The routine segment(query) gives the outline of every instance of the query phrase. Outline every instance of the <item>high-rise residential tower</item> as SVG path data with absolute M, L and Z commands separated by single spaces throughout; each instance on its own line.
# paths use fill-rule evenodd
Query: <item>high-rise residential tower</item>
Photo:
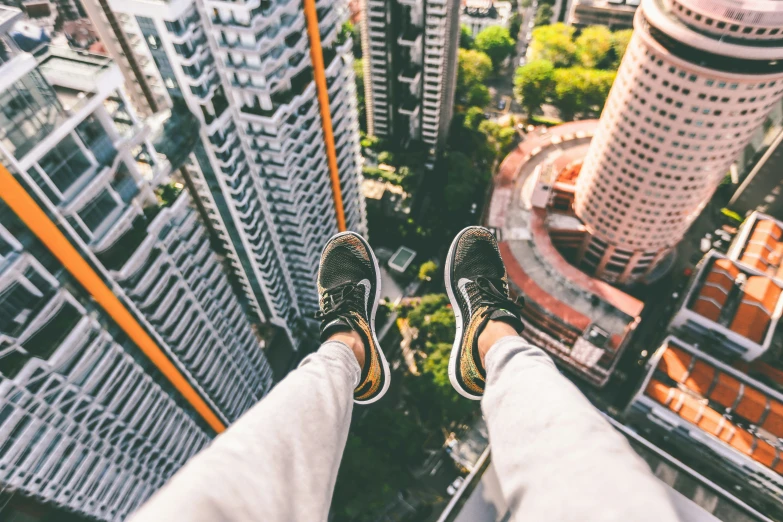
M 429 149 L 428 166 L 432 167 L 436 154 L 444 144 L 452 118 L 456 84 L 460 7 L 460 3 L 453 0 L 363 0 L 362 44 L 368 133 L 406 146 L 413 141 L 421 141 Z
M 3 506 L 3 519 L 17 503 L 35 502 L 100 519 L 123 519 L 222 429 L 262 397 L 272 385 L 272 373 L 264 353 L 264 329 L 249 316 L 203 222 L 198 217 L 189 193 L 177 181 L 178 172 L 199 140 L 199 122 L 188 111 L 168 110 L 144 121 L 137 117 L 122 89 L 123 79 L 117 66 L 105 58 L 53 48 L 32 54 L 21 52 L 7 33 L 20 12 L 0 7 L 0 319 L 0 489 L 22 499 Z
M 359 189 L 360 172 L 357 111 L 350 41 L 343 41 L 339 31 L 349 15 L 342 2 L 265 1 L 236 4 L 206 0 L 169 3 L 110 0 L 104 7 L 116 20 L 115 34 L 130 45 L 145 79 L 152 76 L 154 96 L 162 95 L 169 105 L 187 107 L 202 124 L 189 171 L 192 184 L 230 258 L 261 314 L 271 323 L 286 330 L 294 347 L 302 343 L 312 324 L 307 320 L 318 307 L 314 282 L 321 248 L 329 236 L 343 228 L 366 233 L 364 201 Z
M 729 168 L 783 94 L 783 3 L 767 0 L 644 0 L 636 13 L 634 35 L 628 47 L 577 182 L 575 210 L 589 231 L 579 253 L 579 263 L 582 268 L 610 282 L 629 283 L 644 278 L 672 251 L 728 172 Z

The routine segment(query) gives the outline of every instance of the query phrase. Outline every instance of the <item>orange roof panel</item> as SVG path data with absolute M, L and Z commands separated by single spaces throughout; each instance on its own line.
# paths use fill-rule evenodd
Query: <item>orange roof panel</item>
M 768 400 L 766 396 L 757 390 L 746 386 L 743 391 L 742 397 L 739 402 L 735 410 L 740 415 L 749 421 L 755 424 L 759 422 L 766 408 Z
M 740 382 L 736 379 L 723 373 L 719 373 L 718 376 L 717 382 L 711 393 L 709 398 L 727 408 L 731 407 L 739 394 Z
M 775 448 L 764 440 L 757 438 L 757 445 L 752 455 L 753 459 L 768 467 L 772 467 L 772 465 L 776 459 L 777 453 Z
M 708 392 L 715 376 L 715 368 L 712 366 L 702 361 L 698 360 L 694 365 L 694 366 L 685 382 L 686 387 L 698 393 L 703 396 Z
M 667 386 L 663 383 L 652 378 L 649 382 L 645 391 L 646 394 L 657 402 L 661 404 L 666 404 L 670 395 L 671 388 Z
M 698 423 L 698 427 L 704 431 L 712 435 L 717 435 L 720 427 L 722 427 L 721 421 L 722 415 L 711 408 L 705 407 L 702 416 Z
M 760 235 L 769 235 L 773 237 L 773 239 L 779 239 L 781 236 L 781 229 L 774 221 L 767 219 L 759 219 L 754 227 L 753 235 L 759 234 Z
M 693 307 L 693 311 L 706 318 L 716 323 L 720 317 L 721 307 L 712 301 L 708 301 L 700 298 L 695 301 Z
M 747 455 L 751 455 L 754 441 L 754 436 L 745 430 L 735 426 L 736 430 L 731 438 L 727 442 L 735 449 Z
M 731 330 L 757 343 L 762 343 L 769 327 L 771 315 L 775 308 L 782 290 L 769 278 L 762 276 L 753 276 L 748 278 L 743 290 L 743 296 L 734 318 L 730 326 Z
M 772 400 L 770 402 L 770 409 L 761 427 L 775 436 L 779 438 L 783 438 L 783 405 L 780 401 Z
M 672 379 L 677 382 L 683 382 L 686 376 L 687 370 L 692 360 L 692 356 L 678 348 L 668 346 L 663 353 L 659 362 L 657 368 L 666 373 Z

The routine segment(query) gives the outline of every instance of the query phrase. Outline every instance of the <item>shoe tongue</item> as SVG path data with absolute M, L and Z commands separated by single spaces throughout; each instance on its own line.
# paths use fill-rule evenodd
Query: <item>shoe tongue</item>
M 518 316 L 512 312 L 506 309 L 498 308 L 491 313 L 489 317 L 490 320 L 502 321 L 510 325 L 519 333 L 523 332 L 524 325 Z
M 321 327 L 321 333 L 320 338 L 321 342 L 323 342 L 335 333 L 342 331 L 349 331 L 354 330 L 349 320 L 343 317 L 339 317 L 326 324 Z

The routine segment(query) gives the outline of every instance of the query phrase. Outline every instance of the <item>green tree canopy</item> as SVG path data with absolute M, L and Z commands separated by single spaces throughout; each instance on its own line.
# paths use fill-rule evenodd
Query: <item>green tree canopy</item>
M 474 130 L 478 130 L 479 125 L 485 119 L 483 111 L 481 107 L 472 107 L 467 110 L 465 114 L 464 127 L 469 128 Z
M 573 40 L 575 29 L 562 23 L 539 27 L 533 30 L 530 51 L 531 60 L 546 60 L 552 63 L 554 67 L 567 67 L 573 62 L 576 49 L 576 45 Z
M 576 57 L 583 67 L 588 68 L 603 68 L 611 65 L 609 62 L 612 57 L 611 53 L 613 46 L 613 35 L 607 27 L 603 26 L 592 26 L 584 29 L 575 41 L 576 51 Z
M 490 104 L 491 100 L 491 96 L 488 88 L 481 84 L 474 84 L 469 90 L 467 94 L 467 104 L 473 106 L 484 107 Z
M 456 94 L 458 100 L 463 100 L 469 97 L 473 87 L 477 85 L 483 85 L 492 72 L 492 62 L 489 57 L 485 53 L 474 50 L 459 49 L 458 56 L 458 72 Z
M 623 30 L 616 31 L 612 34 L 613 40 L 613 47 L 617 61 L 616 63 L 617 67 L 622 60 L 628 45 L 629 45 L 633 32 L 632 28 Z
M 576 67 L 572 68 L 555 70 L 553 76 L 555 85 L 552 101 L 559 111 L 561 118 L 565 121 L 573 120 L 578 113 L 590 115 L 600 112 L 608 94 L 615 77 L 615 72 Z
M 493 148 L 498 158 L 506 155 L 512 147 L 516 136 L 516 132 L 512 126 L 504 126 L 488 120 L 480 122 L 478 130 L 486 135 L 488 140 L 488 145 Z
M 479 33 L 476 37 L 474 44 L 477 50 L 485 53 L 491 59 L 494 72 L 498 72 L 502 62 L 514 52 L 515 48 L 515 41 L 510 37 L 508 29 L 498 26 L 490 26 Z
M 483 194 L 490 177 L 489 170 L 477 169 L 469 156 L 460 152 L 453 151 L 448 154 L 447 161 L 447 180 L 445 190 L 446 204 L 449 211 L 453 212 L 464 211 L 479 197 Z
M 429 281 L 437 274 L 438 270 L 438 265 L 432 261 L 425 261 L 420 267 L 418 276 L 419 280 L 424 281 Z
M 542 4 L 538 8 L 534 17 L 534 26 L 538 27 L 547 25 L 551 23 L 551 20 L 554 15 L 554 13 L 551 6 L 547 4 Z
M 469 27 L 463 23 L 460 28 L 459 47 L 462 49 L 470 49 L 473 47 L 474 41 L 470 27 Z
M 357 105 L 360 129 L 361 131 L 366 132 L 365 99 L 364 73 L 363 64 L 363 60 L 359 58 L 356 58 L 353 65 L 355 76 L 355 83 L 357 98 Z
M 514 92 L 517 100 L 525 109 L 529 116 L 532 116 L 536 111 L 540 110 L 541 105 L 546 101 L 547 96 L 554 84 L 554 67 L 551 62 L 544 60 L 537 60 L 529 63 L 517 69 L 514 82 L 515 83 Z

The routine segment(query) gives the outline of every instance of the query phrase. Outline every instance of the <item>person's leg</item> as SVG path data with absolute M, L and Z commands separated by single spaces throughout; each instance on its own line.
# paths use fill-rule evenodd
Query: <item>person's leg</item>
M 469 227 L 458 234 L 451 246 L 446 264 L 446 286 L 455 314 L 457 330 L 449 366 L 450 380 L 460 395 L 476 400 L 483 399 L 482 409 L 487 420 L 492 456 L 504 495 L 517 520 L 590 521 L 674 521 L 676 517 L 662 486 L 621 435 L 617 433 L 571 382 L 561 375 L 547 354 L 518 336 L 523 327 L 520 317 L 521 305 L 511 299 L 507 274 L 494 237 L 489 230 L 479 227 Z
M 197 521 L 222 521 L 305 522 L 326 521 L 341 458 L 347 439 L 353 403 L 366 404 L 379 400 L 389 388 L 389 367 L 376 339 L 374 319 L 380 297 L 380 279 L 377 261 L 366 241 L 355 233 L 336 234 L 328 241 L 322 254 L 318 277 L 322 345 L 318 352 L 310 355 L 265 398 L 246 413 L 206 449 L 191 460 L 132 517 L 133 522 L 178 520 Z
M 542 350 L 524 340 L 507 324 L 492 321 L 479 336 L 479 351 L 485 364 L 487 379 L 482 408 L 489 430 L 492 458 L 504 496 L 517 520 L 596 521 L 666 522 L 678 520 L 662 483 L 653 476 L 647 465 L 631 448 L 625 438 L 614 429 L 570 381 L 560 374 L 551 358 Z
M 315 353 L 303 360 L 300 367 L 279 383 L 266 397 L 247 412 L 207 448 L 192 459 L 130 519 L 134 522 L 176 520 L 199 521 L 247 521 L 254 520 L 276 522 L 326 520 L 339 465 L 347 438 L 353 404 L 353 392 L 359 381 L 361 369 L 351 349 L 341 341 L 329 340 Z

